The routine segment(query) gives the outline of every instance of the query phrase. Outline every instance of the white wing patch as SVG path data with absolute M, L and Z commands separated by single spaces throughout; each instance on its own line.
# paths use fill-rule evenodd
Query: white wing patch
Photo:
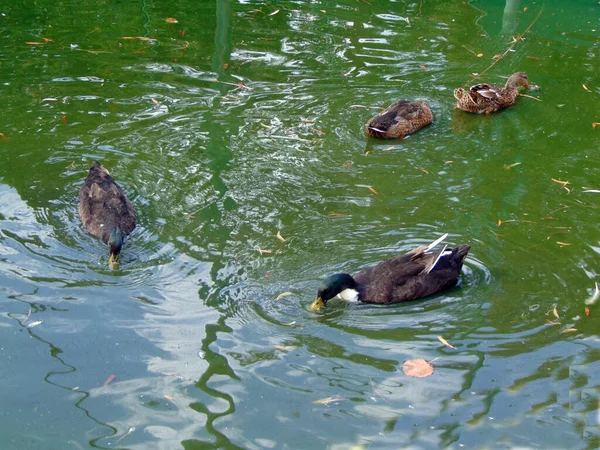
M 359 300 L 359 292 L 353 289 L 347 288 L 338 294 L 339 298 L 345 301 L 352 302 L 358 302 Z

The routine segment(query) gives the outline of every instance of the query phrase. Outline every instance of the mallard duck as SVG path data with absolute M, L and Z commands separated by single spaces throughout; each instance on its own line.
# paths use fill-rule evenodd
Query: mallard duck
M 526 73 L 522 72 L 517 72 L 510 76 L 506 83 L 505 87 L 501 89 L 489 84 L 480 84 L 473 86 L 467 91 L 461 87 L 454 90 L 454 96 L 457 100 L 456 107 L 467 112 L 477 114 L 489 114 L 512 105 L 519 94 L 518 87 L 521 86 L 527 88 L 531 87 Z
M 389 139 L 394 138 L 400 139 L 406 136 L 414 133 L 427 125 L 431 124 L 433 119 L 433 113 L 425 101 L 414 101 L 400 100 L 387 108 L 369 121 L 366 126 L 366 131 L 368 135 L 376 138 L 385 138 Z
M 358 273 L 354 277 L 346 273 L 340 273 L 329 276 L 324 280 L 315 300 L 310 307 L 310 311 L 315 311 L 325 306 L 327 301 L 337 296 L 346 301 L 359 301 L 367 303 L 386 304 L 394 303 L 417 299 L 431 295 L 445 289 L 453 287 L 456 283 L 464 261 L 470 249 L 470 245 L 463 245 L 449 249 L 445 246 L 441 251 L 430 251 L 448 236 L 446 234 L 427 246 L 420 246 L 405 254 L 396 256 Z
M 119 257 L 124 238 L 132 232 L 136 225 L 135 213 L 133 206 L 120 187 L 109 174 L 108 170 L 96 161 L 94 161 L 83 184 L 80 189 L 79 215 L 86 229 L 109 246 L 109 265 L 114 268 L 118 267 Z

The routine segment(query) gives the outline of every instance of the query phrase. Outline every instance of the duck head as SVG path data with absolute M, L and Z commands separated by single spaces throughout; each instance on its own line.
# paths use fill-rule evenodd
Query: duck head
M 109 266 L 115 269 L 118 268 L 119 262 L 119 256 L 123 243 L 123 237 L 121 232 L 119 228 L 115 227 L 111 232 L 109 238 L 108 244 L 109 248 Z
M 527 74 L 523 72 L 517 72 L 510 76 L 506 83 L 506 87 L 515 88 L 521 86 L 527 88 L 531 87 L 530 85 Z
M 323 282 L 318 292 L 317 297 L 309 307 L 310 311 L 317 311 L 326 305 L 327 301 L 337 296 L 345 300 L 353 301 L 358 301 L 358 285 L 351 275 L 344 273 L 339 273 L 327 277 Z

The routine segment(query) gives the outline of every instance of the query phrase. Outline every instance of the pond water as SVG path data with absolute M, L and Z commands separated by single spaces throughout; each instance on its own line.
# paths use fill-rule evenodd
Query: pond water
M 0 2 L 0 90 L 3 102 L 0 130 L 0 428 L 4 448 L 27 449 L 104 448 L 513 448 L 600 448 L 600 305 L 584 305 L 599 278 L 600 132 L 600 88 L 600 9 L 598 2 L 368 1 L 261 2 L 257 1 L 101 2 Z M 428 299 L 383 307 L 332 302 L 320 313 L 307 311 L 323 276 L 338 271 L 355 272 L 395 254 L 429 242 L 448 232 L 448 243 L 472 245 L 458 287 Z M 78 190 L 93 159 L 100 161 L 123 187 L 136 207 L 139 225 L 125 243 L 120 270 L 108 269 L 106 247 L 83 229 L 77 213 Z M 453 88 L 482 81 L 503 84 L 507 75 L 523 70 L 535 86 L 510 109 L 490 116 L 470 115 L 454 109 Z M 401 141 L 366 139 L 363 124 L 381 108 L 401 98 L 427 100 L 435 114 L 433 125 Z M 403 362 L 418 357 L 432 362 L 436 371 L 427 378 L 410 378 L 401 371 Z M 456 348 L 443 346 L 440 335 Z

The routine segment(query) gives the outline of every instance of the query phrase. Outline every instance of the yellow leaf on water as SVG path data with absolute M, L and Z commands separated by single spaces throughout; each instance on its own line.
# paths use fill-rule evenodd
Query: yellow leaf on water
M 117 376 L 113 375 L 110 375 L 104 383 L 104 386 L 106 386 L 112 382 L 115 378 Z
M 521 164 L 521 162 L 518 162 L 508 165 L 505 164 L 504 167 L 506 170 L 509 170 Z
M 269 16 L 273 16 L 280 12 L 280 10 L 278 9 L 269 14 Z
M 274 345 L 275 349 L 282 352 L 284 351 L 293 350 L 297 348 L 297 346 L 289 345 Z
M 280 322 L 281 325 L 286 326 L 291 326 L 291 327 L 295 326 L 296 322 L 297 321 L 291 321 L 293 322 L 286 323 Z
M 314 404 L 318 404 L 328 406 L 331 404 L 342 400 L 342 398 L 338 396 L 330 396 L 325 398 L 313 401 Z
M 584 84 L 582 84 L 583 88 L 587 91 L 589 91 L 589 88 Z
M 379 195 L 377 191 L 371 186 L 368 186 L 368 188 L 373 194 L 378 195 Z
M 276 298 L 277 301 L 281 300 L 281 299 L 290 295 L 293 295 L 293 293 L 288 291 L 289 292 L 284 292 L 278 295 Z
M 279 230 L 277 233 L 277 237 L 281 242 L 285 243 L 286 241 L 286 240 L 281 234 Z
M 174 397 L 173 397 L 169 395 L 166 394 L 162 396 L 164 397 L 164 398 L 168 400 L 173 401 L 175 400 Z
M 329 213 L 328 215 L 331 217 L 342 217 L 347 216 L 347 214 L 339 213 Z
M 595 128 L 599 125 L 600 125 L 600 122 L 595 122 L 597 123 L 592 123 L 592 127 Z
M 564 330 L 560 333 L 564 333 L 575 332 L 578 330 L 575 328 L 569 328 Z
M 449 347 L 453 349 L 457 348 L 455 347 L 447 341 L 441 336 L 438 336 L 438 340 L 443 344 Z
M 555 306 L 553 310 L 553 313 L 556 318 L 559 318 L 559 315 L 557 311 L 557 306 Z
M 430 363 L 423 359 L 414 359 L 405 361 L 403 365 L 403 371 L 406 375 L 414 377 L 426 377 L 430 375 L 434 372 L 434 368 Z
M 587 307 L 584 308 L 586 316 L 589 316 L 590 314 L 590 309 Z
M 168 18 L 167 17 L 166 22 L 172 24 L 178 23 L 178 20 L 175 18 Z
M 271 250 L 263 249 L 259 248 L 258 251 L 262 254 L 272 254 L 273 252 Z

